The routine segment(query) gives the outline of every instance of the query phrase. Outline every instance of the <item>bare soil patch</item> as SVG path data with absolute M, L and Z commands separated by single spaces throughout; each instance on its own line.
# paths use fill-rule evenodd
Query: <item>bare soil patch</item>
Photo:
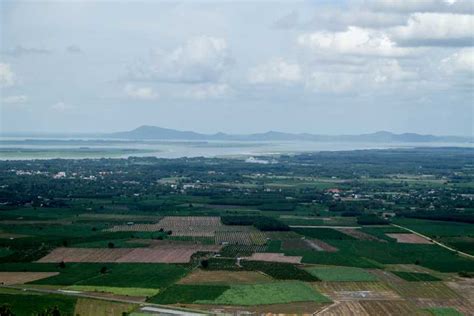
M 383 240 L 371 235 L 361 231 L 359 229 L 343 228 L 339 228 L 335 230 L 337 230 L 345 234 L 353 237 L 360 240 L 374 241 L 383 242 L 388 242 L 385 240 Z
M 22 284 L 42 279 L 50 277 L 59 274 L 58 272 L 0 272 L 0 284 L 7 285 Z
M 221 247 L 217 245 L 165 245 L 152 248 L 125 248 L 111 249 L 89 248 L 57 248 L 47 255 L 38 261 L 43 263 L 52 262 L 89 262 L 93 263 L 96 262 L 149 263 L 188 263 L 192 255 L 198 251 L 209 252 L 218 252 Z
M 432 242 L 418 235 L 410 233 L 387 233 L 386 235 L 397 240 L 398 243 L 423 244 L 432 244 Z
M 242 259 L 250 260 L 255 261 L 263 261 L 274 262 L 295 263 L 301 263 L 302 256 L 286 256 L 282 253 L 253 253 L 252 256 L 248 257 L 242 257 Z
M 265 274 L 253 271 L 206 271 L 199 269 L 194 271 L 179 281 L 178 283 L 183 284 L 249 284 L 262 283 L 273 282 L 273 279 L 266 275 Z

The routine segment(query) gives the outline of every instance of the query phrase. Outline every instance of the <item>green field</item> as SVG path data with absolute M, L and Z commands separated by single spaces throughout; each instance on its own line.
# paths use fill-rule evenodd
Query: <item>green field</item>
M 323 281 L 339 281 L 343 282 L 350 281 L 377 281 L 378 279 L 373 275 L 366 271 L 362 269 L 350 267 L 313 267 L 305 269 L 318 278 Z
M 173 285 L 158 295 L 150 299 L 150 302 L 162 304 L 188 303 L 220 305 L 250 305 L 277 304 L 295 302 L 303 302 L 308 301 L 325 303 L 331 301 L 324 296 L 305 283 L 294 281 L 285 281 L 265 284 L 245 285 L 221 286 L 203 285 Z
M 100 263 L 67 263 L 65 268 L 60 268 L 55 264 L 31 263 L 11 263 L 7 264 L 0 264 L 0 271 L 20 271 L 43 272 L 61 272 L 58 275 L 32 282 L 33 284 L 70 286 L 71 285 L 85 285 L 115 287 L 126 287 L 149 288 L 155 289 L 166 287 L 175 282 L 187 273 L 188 269 L 182 266 L 169 264 L 113 263 L 102 264 Z M 100 271 L 102 267 L 107 267 L 107 273 L 103 274 Z
M 403 279 L 407 281 L 441 281 L 441 279 L 426 273 L 417 273 L 413 272 L 397 271 L 391 271 L 391 273 L 392 273 Z
M 323 240 L 353 240 L 355 239 L 351 236 L 347 235 L 336 230 L 329 228 L 292 228 L 293 231 L 304 236 Z
M 433 307 L 431 308 L 427 308 L 426 310 L 430 312 L 432 315 L 437 316 L 460 316 L 464 315 L 456 310 L 457 309 L 446 307 Z
M 237 285 L 233 286 L 213 301 L 212 304 L 233 305 L 253 305 L 274 304 L 278 304 L 296 302 L 313 302 L 328 303 L 330 300 L 318 292 L 309 285 L 301 282 L 291 281 L 287 281 L 283 282 L 271 283 L 266 284 L 244 285 Z M 199 301 L 199 303 L 211 303 L 210 301 Z
M 158 289 L 142 288 L 120 287 L 95 286 L 78 285 L 73 285 L 66 288 L 69 290 L 81 291 L 90 292 L 103 292 L 126 296 L 142 296 L 144 297 L 157 295 L 160 291 Z
M 32 295 L 19 292 L 16 294 L 0 294 L 0 306 L 6 304 L 10 306 L 13 313 L 17 316 L 27 316 L 36 315 L 43 312 L 47 309 L 56 307 L 60 311 L 61 315 L 73 315 L 76 302 L 76 298 L 58 295 L 38 295 L 34 294 Z
M 156 296 L 155 296 L 148 300 L 153 303 L 162 304 L 190 303 L 195 303 L 198 301 L 212 301 L 216 299 L 231 287 L 226 286 L 214 285 L 186 285 L 176 284 L 167 288 Z

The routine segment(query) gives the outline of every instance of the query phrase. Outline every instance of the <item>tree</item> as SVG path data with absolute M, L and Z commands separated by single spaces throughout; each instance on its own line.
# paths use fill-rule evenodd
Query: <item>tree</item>
M 59 263 L 59 267 L 63 269 L 66 268 L 66 265 L 64 261 L 62 261 Z
M 108 248 L 114 248 L 115 246 L 113 242 L 109 242 L 108 244 Z
M 14 314 L 11 310 L 11 308 L 9 304 L 4 304 L 0 306 L 0 315 L 3 316 L 14 316 Z
M 104 266 L 100 269 L 100 273 L 103 274 L 107 273 L 108 271 L 107 267 L 105 266 Z
M 202 260 L 200 263 L 202 268 L 206 269 L 206 267 L 207 269 L 209 265 L 209 261 L 207 260 Z

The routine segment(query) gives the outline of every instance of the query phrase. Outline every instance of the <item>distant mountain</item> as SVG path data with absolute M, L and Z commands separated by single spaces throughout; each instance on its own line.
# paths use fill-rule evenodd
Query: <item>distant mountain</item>
M 259 133 L 243 135 L 235 135 L 222 133 L 210 134 L 203 134 L 190 131 L 184 131 L 144 125 L 130 131 L 120 132 L 102 135 L 102 137 L 138 140 L 149 140 L 153 139 L 160 140 L 224 140 L 247 141 L 294 141 L 298 140 L 303 141 L 338 142 L 381 142 L 385 143 L 396 142 L 406 143 L 427 142 L 468 143 L 473 143 L 473 138 L 456 136 L 444 136 L 424 135 L 413 133 L 394 134 L 394 133 L 383 131 L 368 134 L 354 135 L 339 135 L 335 136 L 325 135 L 317 135 L 305 133 L 296 134 L 271 131 L 264 133 Z

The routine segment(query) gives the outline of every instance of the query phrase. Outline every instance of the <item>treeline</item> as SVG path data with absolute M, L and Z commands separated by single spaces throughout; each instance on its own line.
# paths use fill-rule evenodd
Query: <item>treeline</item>
M 252 225 L 258 229 L 262 231 L 288 231 L 290 230 L 289 226 L 274 218 L 263 216 L 241 216 L 227 215 L 221 217 L 222 223 L 226 225 Z
M 469 223 L 474 224 L 474 214 L 463 214 L 441 213 L 433 213 L 419 212 L 414 213 L 404 213 L 399 215 L 404 217 L 411 218 L 431 220 L 441 221 L 458 222 Z

